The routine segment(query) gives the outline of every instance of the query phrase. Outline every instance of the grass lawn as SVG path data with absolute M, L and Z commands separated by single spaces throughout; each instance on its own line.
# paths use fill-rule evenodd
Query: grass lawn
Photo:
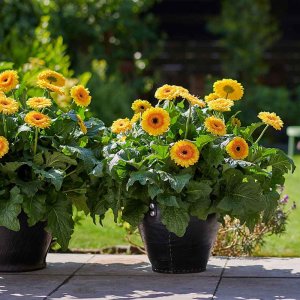
M 288 221 L 287 232 L 280 236 L 271 236 L 267 238 L 264 247 L 255 255 L 266 256 L 300 256 L 300 156 L 296 156 L 295 161 L 297 168 L 294 174 L 287 177 L 285 194 L 288 194 L 291 200 L 296 202 L 298 208 L 292 212 Z M 70 249 L 81 249 L 85 248 L 90 249 L 99 249 L 105 247 L 120 245 L 129 245 L 125 238 L 126 234 L 126 230 L 114 224 L 112 214 L 108 213 L 104 221 L 104 227 L 94 225 L 90 219 L 86 219 L 82 221 L 80 226 L 76 226 L 70 245 Z M 134 240 L 135 243 L 141 244 L 140 238 L 136 237 Z

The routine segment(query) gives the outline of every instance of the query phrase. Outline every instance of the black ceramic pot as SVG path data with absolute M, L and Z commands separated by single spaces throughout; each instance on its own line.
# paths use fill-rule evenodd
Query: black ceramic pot
M 30 228 L 27 223 L 27 216 L 23 212 L 19 215 L 20 227 L 20 231 L 16 232 L 8 229 L 4 227 L 0 227 L 0 272 L 20 272 L 36 270 L 46 267 L 46 257 L 51 241 L 51 235 L 44 230 L 47 222 L 40 222 Z
M 157 206 L 153 204 L 150 205 L 150 210 L 146 215 L 139 227 L 140 231 L 153 271 L 163 273 L 195 273 L 205 271 L 212 247 L 214 243 L 219 226 L 216 214 L 212 214 L 208 216 L 207 220 L 203 221 L 195 217 L 191 217 L 190 221 L 185 234 L 183 237 L 179 237 L 168 231 L 161 221 L 160 212 Z

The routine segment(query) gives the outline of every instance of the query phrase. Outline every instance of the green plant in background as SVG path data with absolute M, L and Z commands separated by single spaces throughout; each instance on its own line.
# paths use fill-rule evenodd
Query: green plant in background
M 271 5 L 269 0 L 243 0 L 233 3 L 229 0 L 222 0 L 221 14 L 209 23 L 209 29 L 214 33 L 220 36 L 219 43 L 225 50 L 225 54 L 222 60 L 223 71 L 226 76 L 238 78 L 246 85 L 254 82 L 262 75 L 267 71 L 267 66 L 264 60 L 264 53 L 279 37 L 277 24 L 271 14 Z
M 88 213 L 86 201 L 87 186 L 89 175 L 97 165 L 99 150 L 95 151 L 89 141 L 99 134 L 105 127 L 100 120 L 92 118 L 85 120 L 86 108 L 92 100 L 88 90 L 81 85 L 73 86 L 71 90 L 71 94 L 73 101 L 71 109 L 65 112 L 60 109 L 54 99 L 54 94 L 64 94 L 65 78 L 59 73 L 53 71 L 45 70 L 34 76 L 30 73 L 17 72 L 12 70 L 5 70 L 0 73 L 0 113 L 1 117 L 0 128 L 0 192 L 1 196 L 0 211 L 0 225 L 16 231 L 21 230 L 18 217 L 22 210 L 27 215 L 29 227 L 40 221 L 47 221 L 47 228 L 63 249 L 67 248 L 74 226 L 72 204 L 78 209 Z M 9 67 L 9 63 L 2 63 L 2 68 Z
M 271 0 L 242 0 L 233 4 L 231 0 L 222 0 L 221 14 L 213 19 L 207 24 L 210 31 L 219 37 L 218 44 L 224 48 L 225 52 L 222 58 L 222 69 L 224 77 L 233 77 L 237 78 L 243 82 L 246 88 L 246 95 L 247 101 L 243 107 L 243 111 L 240 116 L 242 120 L 250 123 L 255 121 L 256 114 L 255 110 L 267 111 L 271 109 L 277 113 L 280 113 L 285 120 L 287 125 L 299 125 L 299 119 L 296 112 L 300 109 L 300 105 L 299 101 L 295 101 L 294 92 L 283 86 L 279 87 L 271 87 L 258 83 L 268 71 L 268 65 L 265 60 L 265 53 L 279 38 L 280 34 L 277 22 L 272 16 L 271 11 Z M 237 105 L 236 112 L 240 109 Z M 270 143 L 272 138 L 268 138 Z M 210 79 L 207 86 L 211 83 Z
M 77 76 L 84 72 L 91 71 L 92 77 L 88 85 L 97 102 L 92 107 L 94 113 L 102 118 L 104 113 L 104 120 L 110 123 L 118 115 L 127 115 L 128 113 L 125 103 L 129 106 L 129 101 L 150 90 L 153 86 L 153 78 L 146 73 L 151 61 L 157 56 L 161 48 L 161 40 L 158 36 L 156 21 L 153 15 L 147 11 L 157 0 L 122 0 L 100 1 L 96 0 L 82 1 L 53 0 L 47 1 L 31 0 L 23 2 L 16 0 L 4 0 L 1 5 L 0 16 L 1 21 L 0 36 L 0 60 L 14 61 L 16 68 L 27 62 L 30 57 L 37 58 L 47 67 L 60 72 L 69 78 L 72 74 L 66 74 L 70 63 Z M 106 61 L 105 77 L 99 78 L 96 61 Z
M 205 220 L 210 213 L 219 213 L 221 222 L 225 215 L 238 219 L 252 231 L 259 222 L 268 223 L 273 218 L 281 195 L 277 191 L 279 186 L 284 184 L 284 176 L 289 170 L 294 171 L 294 163 L 280 149 L 263 147 L 258 144 L 266 129 L 271 126 L 280 131 L 283 125 L 281 119 L 273 113 L 262 112 L 257 116 L 263 121 L 246 126 L 241 126 L 235 115 L 227 116 L 226 112 L 230 111 L 235 102 L 243 96 L 243 87 L 236 80 L 225 79 L 214 83 L 214 91 L 218 99 L 208 101 L 205 109 L 205 103 L 189 93 L 186 89 L 176 86 L 165 85 L 157 90 L 155 96 L 160 102 L 153 108 L 148 101 L 137 100 L 131 105 L 136 114 L 131 121 L 127 118 L 115 120 L 111 128 L 110 142 L 103 149 L 105 171 L 108 175 L 106 185 L 108 193 L 103 195 L 98 205 L 111 208 L 117 220 L 121 210 L 123 220 L 136 227 L 141 221 L 148 210 L 150 202 L 156 202 L 161 210 L 161 217 L 168 230 L 180 236 L 184 234 L 191 215 Z M 266 123 L 266 126 L 257 140 L 253 140 L 253 132 Z

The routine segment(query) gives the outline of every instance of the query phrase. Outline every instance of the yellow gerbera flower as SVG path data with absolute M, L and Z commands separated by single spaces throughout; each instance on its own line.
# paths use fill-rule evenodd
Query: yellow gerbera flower
M 32 97 L 27 100 L 26 103 L 30 108 L 38 110 L 38 109 L 42 109 L 48 107 L 50 107 L 52 105 L 52 101 L 49 99 L 45 97 Z
M 195 145 L 192 142 L 188 141 L 183 140 L 176 142 L 171 148 L 170 153 L 171 159 L 178 165 L 184 167 L 188 167 L 194 165 L 199 159 L 199 155 L 200 155 L 199 151 Z
M 206 102 L 211 102 L 209 101 L 215 100 L 221 97 L 217 94 L 215 93 L 210 93 L 210 94 L 204 97 L 204 98 Z
M 170 117 L 168 112 L 161 108 L 157 107 L 155 108 L 151 108 L 147 110 L 143 113 L 142 118 L 141 125 L 144 131 L 145 131 L 149 134 L 155 136 L 160 135 L 164 133 L 169 129 L 170 121 Z
M 74 100 L 75 103 L 79 106 L 84 107 L 88 106 L 91 102 L 91 98 L 90 93 L 88 89 L 81 85 L 77 85 L 77 86 L 72 87 L 70 92 L 71 96 Z
M 39 128 L 46 128 L 50 127 L 51 123 L 51 118 L 44 114 L 37 111 L 31 111 L 25 115 L 24 121 L 31 126 Z
M 136 123 L 139 119 L 140 121 L 141 115 L 140 113 L 135 113 L 137 114 L 134 114 L 130 121 L 132 125 L 133 124 Z
M 212 116 L 207 118 L 206 117 L 204 124 L 208 132 L 212 133 L 219 136 L 222 136 L 226 134 L 226 128 L 225 124 L 222 119 Z
M 239 137 L 236 137 L 230 141 L 226 147 L 226 149 L 227 153 L 232 157 L 230 158 L 241 160 L 245 159 L 248 155 L 249 151 L 249 147 L 247 143 L 243 138 Z
M 64 95 L 65 94 L 63 89 L 62 88 L 48 82 L 49 81 L 43 80 L 38 80 L 37 83 L 38 86 L 44 89 L 48 89 L 49 91 L 54 92 L 60 95 Z
M 244 91 L 243 87 L 240 83 L 235 80 L 229 79 L 222 79 L 224 80 L 219 80 L 215 82 L 213 86 L 214 90 L 214 92 L 220 96 L 220 97 L 232 100 L 239 100 L 243 97 Z
M 201 108 L 204 108 L 206 105 L 204 101 L 193 95 L 189 93 L 180 93 L 180 96 L 189 101 L 191 105 L 197 105 Z
M 38 81 L 45 81 L 52 85 L 58 86 L 59 87 L 63 87 L 65 84 L 66 80 L 64 76 L 57 72 L 50 70 L 46 70 L 39 73 L 38 78 L 37 76 Z
M 137 113 L 142 113 L 146 110 L 152 107 L 151 103 L 145 100 L 138 99 L 133 102 L 131 107 L 134 112 Z
M 82 132 L 85 134 L 87 133 L 87 127 L 86 127 L 84 122 L 80 116 L 79 114 L 75 115 L 77 116 L 78 124 Z
M 127 118 L 123 118 L 125 119 L 119 119 L 113 122 L 111 129 L 113 133 L 117 133 L 117 134 L 125 132 L 131 129 L 132 127 L 132 125 L 129 119 Z
M 223 98 L 218 98 L 220 99 L 213 100 L 208 102 L 208 107 L 213 110 L 218 111 L 224 112 L 232 110 L 231 109 L 231 108 L 234 104 L 235 103 L 231 100 Z
M 164 100 L 173 100 L 177 98 L 179 96 L 180 92 L 184 92 L 184 91 L 188 92 L 188 91 L 181 87 L 177 87 L 179 86 L 164 84 L 166 85 L 164 85 L 156 90 L 155 95 L 155 99 L 156 97 L 159 101 Z
M 2 97 L 4 98 L 0 98 L 0 113 L 4 114 L 9 115 L 16 113 L 19 109 L 19 105 L 18 102 L 11 98 Z
M 1 136 L 0 137 L 0 158 L 1 158 L 6 154 L 8 153 L 9 149 L 9 143 L 8 141 L 5 137 Z
M 240 127 L 241 125 L 241 121 L 237 118 L 235 117 L 231 119 L 231 125 L 235 127 L 235 126 Z
M 268 112 L 261 112 L 258 114 L 258 118 L 259 118 L 266 124 L 271 126 L 275 129 L 277 130 L 281 130 L 284 124 L 280 117 L 278 116 L 273 112 L 272 113 Z
M 16 71 L 12 70 L 7 70 L 1 73 L 0 74 L 0 91 L 7 92 L 11 91 L 13 89 L 17 86 L 19 82 L 18 79 L 18 75 Z

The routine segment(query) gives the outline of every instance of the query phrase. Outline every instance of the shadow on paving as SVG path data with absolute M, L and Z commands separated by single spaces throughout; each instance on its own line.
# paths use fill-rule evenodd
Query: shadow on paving
M 91 300 L 98 299 L 208 299 L 219 299 L 223 300 L 232 299 L 300 299 L 300 265 L 295 270 L 295 264 L 299 264 L 299 260 L 278 259 L 263 259 L 228 259 L 224 258 L 216 263 L 210 262 L 207 272 L 194 274 L 161 274 L 152 272 L 150 265 L 146 262 L 134 263 L 102 263 L 97 262 L 79 263 L 72 262 L 60 263 L 49 263 L 48 269 L 27 273 L 14 273 L 0 274 L 0 299 L 6 300 L 15 299 L 87 299 Z M 224 268 L 226 261 L 228 265 Z

